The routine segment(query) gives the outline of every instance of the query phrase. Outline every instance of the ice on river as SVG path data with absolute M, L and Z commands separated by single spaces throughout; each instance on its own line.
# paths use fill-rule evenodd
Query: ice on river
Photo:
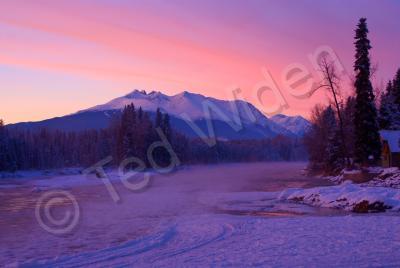
M 306 163 L 255 163 L 251 164 L 240 164 L 188 167 L 172 174 L 155 176 L 150 187 L 142 192 L 131 192 L 113 177 L 112 182 L 120 198 L 119 202 L 115 203 L 103 183 L 93 183 L 94 177 L 87 184 L 79 174 L 27 180 L 8 180 L 0 192 L 0 263 L 11 266 L 42 267 L 112 267 L 150 266 L 154 267 L 223 266 L 326 266 L 330 267 L 359 266 L 400 266 L 400 217 L 394 214 L 357 215 L 339 210 L 319 208 L 279 200 L 279 194 L 287 188 L 307 188 L 327 185 L 326 181 L 316 178 L 307 178 L 300 174 Z M 46 232 L 38 223 L 35 217 L 35 207 L 40 196 L 49 191 L 58 189 L 68 191 L 77 199 L 80 209 L 79 223 L 72 232 L 64 235 L 56 235 Z

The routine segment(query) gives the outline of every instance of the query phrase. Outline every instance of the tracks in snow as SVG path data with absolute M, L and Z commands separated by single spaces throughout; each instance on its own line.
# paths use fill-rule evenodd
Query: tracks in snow
M 124 243 L 120 245 L 90 252 L 81 253 L 76 255 L 61 257 L 55 260 L 41 262 L 37 262 L 26 264 L 26 267 L 64 267 L 105 266 L 111 265 L 121 267 L 126 265 L 139 263 L 150 264 L 154 263 L 183 254 L 189 254 L 193 251 L 201 248 L 205 246 L 209 246 L 229 238 L 234 232 L 235 227 L 227 223 L 213 222 L 207 224 L 199 225 L 198 221 L 194 220 L 180 222 L 179 224 L 170 224 L 152 234 Z

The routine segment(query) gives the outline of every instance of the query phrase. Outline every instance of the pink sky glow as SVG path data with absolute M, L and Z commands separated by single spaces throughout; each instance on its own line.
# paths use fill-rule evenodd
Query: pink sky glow
M 398 20 L 400 1 L 310 1 L 263 1 L 259 0 L 233 1 L 149 0 L 145 1 L 111 0 L 56 1 L 42 0 L 31 1 L 14 0 L 2 2 L 2 11 L 0 15 L 0 66 L 1 94 L 0 117 L 8 123 L 39 120 L 67 114 L 105 102 L 135 89 L 158 90 L 171 95 L 185 90 L 218 98 L 231 99 L 229 89 L 240 87 L 245 98 L 259 107 L 273 105 L 276 101 L 271 93 L 264 94 L 262 104 L 254 100 L 255 86 L 264 80 L 263 68 L 270 72 L 287 102 L 288 107 L 281 112 L 290 115 L 300 114 L 307 117 L 311 108 L 317 103 L 327 102 L 327 94 L 321 89 L 308 98 L 296 98 L 285 89 L 281 73 L 292 63 L 302 64 L 316 77 L 308 55 L 323 45 L 331 46 L 351 77 L 352 73 L 354 27 L 361 16 L 367 17 L 372 45 L 372 61 L 379 66 L 373 81 L 374 85 L 380 87 L 390 78 L 400 66 L 400 26 Z M 343 88 L 348 91 L 350 82 L 344 78 Z

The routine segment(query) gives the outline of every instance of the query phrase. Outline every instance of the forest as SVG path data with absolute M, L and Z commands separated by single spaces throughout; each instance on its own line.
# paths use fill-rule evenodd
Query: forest
M 321 67 L 325 82 L 333 100 L 329 105 L 317 105 L 313 110 L 311 116 L 312 126 L 304 138 L 304 142 L 308 151 L 310 160 L 309 168 L 312 172 L 333 175 L 337 174 L 345 168 L 349 169 L 380 165 L 381 151 L 380 130 L 400 130 L 400 68 L 391 80 L 387 82 L 386 88 L 382 90 L 373 87 L 371 82 L 374 69 L 371 63 L 370 55 L 371 43 L 367 36 L 369 32 L 365 18 L 361 18 L 355 31 L 355 43 L 354 79 L 353 86 L 354 92 L 344 100 L 340 99 L 343 89 L 340 88 L 340 79 L 333 66 L 328 62 L 323 62 Z
M 156 142 L 162 142 L 166 146 L 158 146 L 152 149 L 150 155 L 159 166 L 169 166 L 171 159 L 171 155 L 167 148 L 171 148 L 178 158 L 180 163 L 190 164 L 234 162 L 255 161 L 288 161 L 305 159 L 305 151 L 301 140 L 282 136 L 257 140 L 251 140 L 217 141 L 216 145 L 210 147 L 201 139 L 190 139 L 181 134 L 176 130 L 171 128 L 169 115 L 158 110 L 153 121 L 149 114 L 132 104 L 125 107 L 121 114 L 113 119 L 108 128 L 96 130 L 89 130 L 77 132 L 51 131 L 45 128 L 37 131 L 28 130 L 8 129 L 0 119 L 0 171 L 37 170 L 71 167 L 87 168 L 108 157 L 112 157 L 111 166 L 118 166 L 125 158 L 136 157 L 145 163 L 147 167 L 151 167 L 149 160 L 149 147 Z

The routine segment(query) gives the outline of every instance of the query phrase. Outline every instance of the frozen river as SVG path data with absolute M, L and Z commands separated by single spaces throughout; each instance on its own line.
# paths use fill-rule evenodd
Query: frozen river
M 39 266 L 77 267 L 82 266 L 174 266 L 290 266 L 400 266 L 400 217 L 386 214 L 360 216 L 329 209 L 320 209 L 280 201 L 276 198 L 282 190 L 289 188 L 306 188 L 330 184 L 320 179 L 307 177 L 300 174 L 306 163 L 252 163 L 186 167 L 172 174 L 154 176 L 150 185 L 144 191 L 132 192 L 111 174 L 112 191 L 96 179 L 77 175 L 37 178 L 4 180 L 0 186 L 0 263 L 5 265 L 34 267 Z M 64 190 L 73 197 L 79 207 L 78 214 L 72 203 L 59 201 L 49 213 L 61 223 L 67 213 L 77 213 L 76 224 L 68 232 L 56 234 L 43 227 L 35 213 L 38 202 L 47 192 Z M 115 194 L 119 201 L 115 202 Z

